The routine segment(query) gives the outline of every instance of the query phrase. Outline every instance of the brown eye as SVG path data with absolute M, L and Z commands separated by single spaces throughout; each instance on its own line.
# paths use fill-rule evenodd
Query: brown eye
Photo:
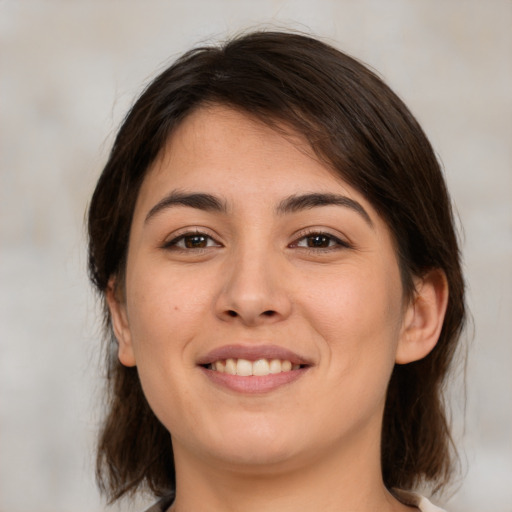
M 331 237 L 325 235 L 319 234 L 318 235 L 314 235 L 306 237 L 307 247 L 312 248 L 325 248 L 330 246 L 333 241 Z
M 196 250 L 205 249 L 213 247 L 220 247 L 221 245 L 209 235 L 200 232 L 194 233 L 185 233 L 175 238 L 164 244 L 163 248 L 171 250 L 173 249 L 184 250 Z
M 308 234 L 302 237 L 292 244 L 292 247 L 303 248 L 307 249 L 332 250 L 341 249 L 350 247 L 350 244 L 328 233 L 317 232 L 315 233 Z
M 183 243 L 185 247 L 191 249 L 200 248 L 204 248 L 208 246 L 208 237 L 203 235 L 189 235 L 183 237 Z

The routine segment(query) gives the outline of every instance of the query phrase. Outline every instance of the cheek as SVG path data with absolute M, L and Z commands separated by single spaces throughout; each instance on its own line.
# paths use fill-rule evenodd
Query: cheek
M 375 393 L 375 397 L 383 397 L 393 366 L 402 323 L 402 292 L 397 270 L 393 272 L 356 272 L 353 268 L 346 271 L 338 273 L 336 278 L 331 280 L 324 290 L 309 294 L 309 305 L 304 308 L 309 311 L 311 323 L 321 338 L 328 363 L 325 374 L 334 390 L 342 388 L 347 392 L 346 396 L 356 397 L 368 393 Z
M 352 268 L 345 268 L 340 271 L 324 277 L 316 276 L 303 284 L 304 289 L 308 289 L 307 293 L 299 292 L 303 297 L 307 297 L 308 304 L 305 309 L 311 312 L 313 323 L 317 323 L 319 328 L 327 330 L 334 340 L 347 341 L 355 336 L 365 338 L 370 343 L 376 333 L 397 335 L 401 324 L 402 310 L 402 297 L 401 287 L 398 275 L 398 269 L 387 272 L 384 268 L 379 271 L 364 271 Z M 310 286 L 311 282 L 315 283 L 315 287 Z M 350 334 L 349 338 L 345 337 Z
M 133 276 L 132 280 L 128 284 L 128 316 L 134 349 L 138 362 L 145 358 L 166 359 L 171 356 L 176 357 L 176 352 L 183 351 L 189 341 L 200 327 L 208 304 L 209 291 L 192 280 L 185 279 L 176 273 L 162 269 L 154 268 L 151 272 L 147 271 Z
M 189 381 L 187 373 L 193 365 L 189 351 L 193 341 L 202 325 L 201 321 L 204 317 L 205 299 L 204 294 L 192 292 L 193 288 L 188 281 L 176 278 L 175 274 L 154 270 L 132 275 L 128 298 L 128 315 L 134 354 L 138 373 L 144 393 L 154 413 L 169 428 L 174 425 L 174 410 L 185 416 L 194 414 L 188 412 L 191 402 Z

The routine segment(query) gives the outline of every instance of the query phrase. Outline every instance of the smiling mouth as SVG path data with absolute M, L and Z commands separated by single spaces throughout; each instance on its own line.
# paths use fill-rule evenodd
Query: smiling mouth
M 273 359 L 262 358 L 252 361 L 241 358 L 230 358 L 223 360 L 218 360 L 202 366 L 209 370 L 221 373 L 246 377 L 255 376 L 264 376 L 289 372 L 300 369 L 306 365 L 294 364 L 289 360 Z

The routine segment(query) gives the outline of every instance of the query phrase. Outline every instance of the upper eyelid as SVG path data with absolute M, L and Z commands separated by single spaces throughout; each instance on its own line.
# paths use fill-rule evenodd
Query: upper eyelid
M 310 236 L 319 235 L 323 235 L 338 241 L 339 242 L 344 245 L 351 246 L 353 245 L 347 236 L 340 233 L 336 234 L 332 233 L 330 229 L 317 227 L 316 229 L 314 226 L 313 228 L 307 228 L 298 231 L 293 235 L 293 239 L 292 244 Z
M 328 238 L 332 240 L 344 243 L 344 240 L 337 236 L 329 233 L 323 232 L 311 232 L 311 233 L 304 235 L 303 235 L 296 239 L 297 241 L 301 241 L 302 240 L 310 237 L 321 236 Z
M 311 251 L 319 251 L 336 250 L 341 248 L 345 249 L 352 248 L 352 245 L 339 238 L 333 236 L 329 236 L 330 240 L 335 242 L 334 244 L 326 247 L 316 247 L 302 246 L 298 244 L 309 236 L 305 236 L 298 239 L 296 241 L 289 245 L 289 247 L 294 248 Z M 314 235 L 308 235 L 313 237 Z
M 177 242 L 188 236 L 204 236 L 213 240 L 216 244 L 223 245 L 218 236 L 211 234 L 208 229 L 202 228 L 187 227 L 176 231 L 169 236 L 166 236 L 162 243 L 160 245 L 164 248 L 168 247 Z

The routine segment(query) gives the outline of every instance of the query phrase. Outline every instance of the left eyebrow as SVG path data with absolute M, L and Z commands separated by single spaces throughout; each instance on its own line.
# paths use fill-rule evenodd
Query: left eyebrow
M 285 214 L 318 207 L 333 206 L 340 206 L 348 208 L 354 211 L 360 215 L 370 227 L 374 227 L 372 220 L 368 213 L 360 203 L 348 197 L 342 195 L 327 193 L 308 193 L 310 194 L 294 195 L 289 197 L 280 202 L 276 209 L 279 214 Z

